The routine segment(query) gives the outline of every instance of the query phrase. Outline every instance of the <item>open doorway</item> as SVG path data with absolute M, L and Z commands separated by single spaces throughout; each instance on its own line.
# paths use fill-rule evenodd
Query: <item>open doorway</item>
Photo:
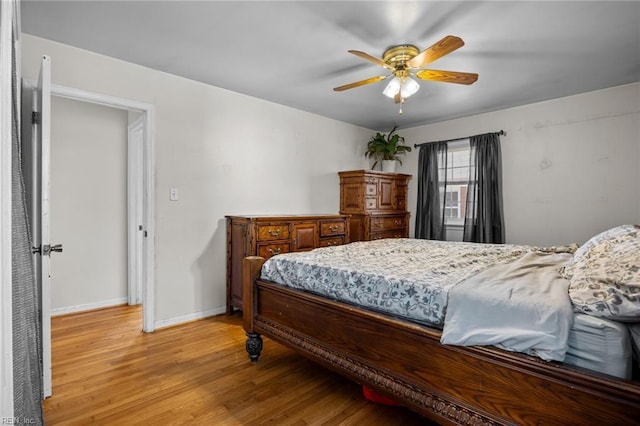
M 51 262 L 51 310 L 52 316 L 96 309 L 127 303 L 140 304 L 142 299 L 128 301 L 128 287 L 137 285 L 136 280 L 128 280 L 128 264 L 131 259 L 137 259 L 137 253 L 128 251 L 128 223 L 127 182 L 129 178 L 127 170 L 127 144 L 128 111 L 90 103 L 54 96 L 51 100 L 50 213 L 51 242 L 63 244 L 63 253 L 53 255 Z M 139 232 L 134 230 L 131 239 L 140 239 Z
M 142 281 L 132 288 L 138 289 L 138 298 L 142 304 L 142 327 L 145 332 L 152 332 L 155 328 L 155 263 L 155 209 L 154 118 L 155 114 L 153 105 L 52 84 L 51 89 L 52 96 L 126 111 L 128 113 L 128 146 L 127 150 L 128 192 L 127 216 L 129 237 L 135 233 L 136 239 L 129 238 L 129 253 L 128 266 L 136 266 L 140 269 L 128 272 L 128 280 L 138 278 Z M 133 149 L 138 155 L 133 155 L 131 143 L 142 140 L 142 146 Z M 95 247 L 96 255 L 100 255 L 100 248 Z M 131 128 L 139 129 L 131 134 Z M 133 139 L 129 138 L 132 134 L 137 136 Z M 131 284 L 128 291 L 131 293 Z M 137 222 L 141 219 L 142 223 Z

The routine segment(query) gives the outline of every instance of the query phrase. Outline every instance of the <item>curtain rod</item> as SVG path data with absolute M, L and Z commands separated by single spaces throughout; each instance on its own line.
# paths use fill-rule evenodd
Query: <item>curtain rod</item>
M 478 136 L 489 134 L 506 135 L 506 132 L 503 130 L 499 130 L 501 131 L 496 132 L 480 134 L 466 137 L 457 138 L 439 141 L 435 141 L 422 143 L 418 144 L 414 144 L 414 148 L 417 148 L 423 145 L 434 143 L 450 142 L 455 141 L 466 139 L 473 137 Z

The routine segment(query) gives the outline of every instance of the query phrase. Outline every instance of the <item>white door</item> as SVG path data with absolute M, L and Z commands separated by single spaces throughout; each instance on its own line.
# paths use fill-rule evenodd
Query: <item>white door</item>
M 41 68 L 37 86 L 32 93 L 31 113 L 32 123 L 31 132 L 26 131 L 23 135 L 25 170 L 25 181 L 29 199 L 28 203 L 33 242 L 33 257 L 35 277 L 40 290 L 39 295 L 42 335 L 42 358 L 43 392 L 45 398 L 52 395 L 51 356 L 51 298 L 50 255 L 52 251 L 63 251 L 60 245 L 52 246 L 49 238 L 50 234 L 49 198 L 50 190 L 50 156 L 51 82 L 51 59 L 47 56 L 42 56 Z M 30 140 L 26 139 L 30 132 Z

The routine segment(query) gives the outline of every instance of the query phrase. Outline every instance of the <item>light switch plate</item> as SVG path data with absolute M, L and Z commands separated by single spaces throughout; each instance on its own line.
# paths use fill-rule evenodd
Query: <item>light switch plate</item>
M 171 188 L 170 191 L 170 200 L 173 201 L 178 201 L 179 199 L 179 192 L 177 188 Z

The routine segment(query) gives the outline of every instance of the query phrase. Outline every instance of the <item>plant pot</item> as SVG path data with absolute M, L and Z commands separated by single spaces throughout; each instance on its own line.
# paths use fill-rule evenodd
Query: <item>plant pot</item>
M 382 160 L 382 170 L 383 172 L 387 172 L 394 173 L 396 168 L 396 165 L 397 161 L 395 160 Z

